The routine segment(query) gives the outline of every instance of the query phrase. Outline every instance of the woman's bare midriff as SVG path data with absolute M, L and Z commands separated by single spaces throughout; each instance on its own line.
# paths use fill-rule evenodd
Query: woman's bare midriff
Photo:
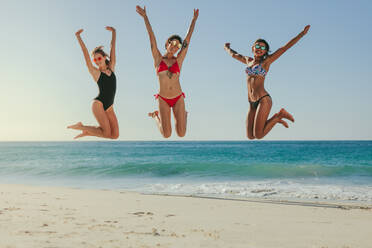
M 158 77 L 160 86 L 159 94 L 163 97 L 168 98 L 173 98 L 179 96 L 182 92 L 181 86 L 179 80 L 179 74 L 173 74 L 171 78 L 170 79 L 168 75 L 169 71 L 163 71 L 158 73 Z
M 254 76 L 248 76 L 247 78 L 248 98 L 249 101 L 254 102 L 258 100 L 261 97 L 269 93 L 265 90 L 264 85 L 265 78 L 261 76 L 257 75 L 252 75 Z

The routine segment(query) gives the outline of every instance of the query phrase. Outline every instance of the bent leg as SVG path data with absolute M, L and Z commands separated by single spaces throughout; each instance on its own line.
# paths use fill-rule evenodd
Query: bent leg
M 78 138 L 86 136 L 93 136 L 106 138 L 110 138 L 111 134 L 110 124 L 102 103 L 98 101 L 94 101 L 92 105 L 92 110 L 94 115 L 96 119 L 99 124 L 99 127 L 93 126 L 86 126 L 84 125 L 80 122 L 74 125 L 69 126 L 68 128 L 84 131 L 79 135 L 74 138 Z
M 169 106 L 164 100 L 159 97 L 158 101 L 159 103 L 159 115 L 160 121 L 158 124 L 159 129 L 164 138 L 169 138 L 171 135 L 172 130 L 171 125 L 171 110 Z
M 246 122 L 246 132 L 247 138 L 251 139 L 255 139 L 253 127 L 254 127 L 254 123 L 256 112 L 257 109 L 252 107 L 252 104 L 251 104 L 247 115 Z
M 260 102 L 256 111 L 256 114 L 254 124 L 254 136 L 258 139 L 262 139 L 273 127 L 278 121 L 279 119 L 276 114 L 271 118 L 268 121 L 268 117 L 272 106 L 272 101 L 270 97 L 264 97 L 266 98 L 262 98 Z
M 112 106 L 106 110 L 106 113 L 109 121 L 111 133 L 111 139 L 117 139 L 119 136 L 119 127 L 117 118 L 113 108 L 113 106 Z
M 177 134 L 180 137 L 184 137 L 186 133 L 187 119 L 187 113 L 185 109 L 185 103 L 184 98 L 182 95 L 177 102 L 173 107 L 173 111 L 175 119 L 175 126 Z
M 151 113 L 147 114 L 155 120 L 157 125 L 160 132 L 164 138 L 167 138 L 171 136 L 171 113 L 169 105 L 162 99 L 159 97 L 158 101 L 159 105 L 159 111 L 155 111 Z
M 265 97 L 260 101 L 256 115 L 254 129 L 255 137 L 259 139 L 261 139 L 269 133 L 274 126 L 278 123 L 279 123 L 288 128 L 288 123 L 281 119 L 284 118 L 290 120 L 294 123 L 294 119 L 293 116 L 283 109 L 281 109 L 279 113 L 274 114 L 271 118 L 267 120 L 269 114 L 271 109 L 272 103 L 271 98 L 269 97 Z

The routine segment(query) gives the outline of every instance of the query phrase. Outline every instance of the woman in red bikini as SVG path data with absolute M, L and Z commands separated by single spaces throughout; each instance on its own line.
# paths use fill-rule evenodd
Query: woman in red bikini
M 136 10 L 144 19 L 150 40 L 152 53 L 156 70 L 160 85 L 159 93 L 154 96 L 158 99 L 159 110 L 148 114 L 155 120 L 160 131 L 164 138 L 170 137 L 172 132 L 171 123 L 171 109 L 173 109 L 176 130 L 178 137 L 184 137 L 186 132 L 187 114 L 184 101 L 185 95 L 182 91 L 181 86 L 179 81 L 180 71 L 182 64 L 187 53 L 188 47 L 195 25 L 199 13 L 199 9 L 194 9 L 194 15 L 188 32 L 186 37 L 183 42 L 181 37 L 177 35 L 173 35 L 168 38 L 165 44 L 166 52 L 163 56 L 157 46 L 156 39 L 146 13 L 146 8 L 141 8 L 140 6 L 136 6 Z

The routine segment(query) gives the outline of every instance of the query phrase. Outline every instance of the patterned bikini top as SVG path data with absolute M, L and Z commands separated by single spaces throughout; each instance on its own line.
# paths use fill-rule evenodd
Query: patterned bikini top
M 247 67 L 245 71 L 249 76 L 254 75 L 259 75 L 265 77 L 267 73 L 267 71 L 263 68 L 261 64 L 258 64 L 252 67 Z

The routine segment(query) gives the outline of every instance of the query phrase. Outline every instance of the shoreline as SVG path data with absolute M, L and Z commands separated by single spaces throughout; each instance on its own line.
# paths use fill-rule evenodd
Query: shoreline
M 312 206 L 347 209 L 372 209 L 372 201 L 358 200 L 345 200 L 313 198 L 273 197 L 259 197 L 231 195 L 229 196 L 225 195 L 209 194 L 178 193 L 164 192 L 159 192 L 159 193 L 147 191 L 142 191 L 138 189 L 134 189 L 111 187 L 94 187 L 74 185 L 49 184 L 46 182 L 40 184 L 33 182 L 20 183 L 16 182 L 6 182 L 4 183 L 0 183 L 0 185 L 9 185 L 31 187 L 39 187 L 58 188 L 67 189 L 107 191 L 124 192 L 143 195 L 166 196 L 207 199 L 239 201 L 276 204 L 289 205 Z
M 278 204 L 283 205 L 296 205 L 301 206 L 329 208 L 350 209 L 357 209 L 372 210 L 372 203 L 352 201 L 348 202 L 344 201 L 320 200 L 305 199 L 291 200 L 284 198 L 275 199 L 273 198 L 254 198 L 246 197 L 248 198 L 236 197 L 226 197 L 191 195 L 174 194 L 160 193 L 143 193 L 132 191 L 128 192 L 138 193 L 144 195 L 152 195 L 182 197 L 206 199 L 222 200 L 233 201 L 252 202 L 257 203 Z
M 143 194 L 129 191 L 104 189 L 98 190 L 61 187 L 29 186 L 17 184 L 0 184 L 0 243 L 0 247 L 12 248 L 17 247 L 156 247 L 164 248 L 182 247 L 263 247 L 268 248 L 287 247 L 330 248 L 335 247 L 362 248 L 371 247 L 370 223 L 372 223 L 372 206 L 343 205 L 296 202 L 273 201 L 254 199 L 226 199 L 206 197 Z

